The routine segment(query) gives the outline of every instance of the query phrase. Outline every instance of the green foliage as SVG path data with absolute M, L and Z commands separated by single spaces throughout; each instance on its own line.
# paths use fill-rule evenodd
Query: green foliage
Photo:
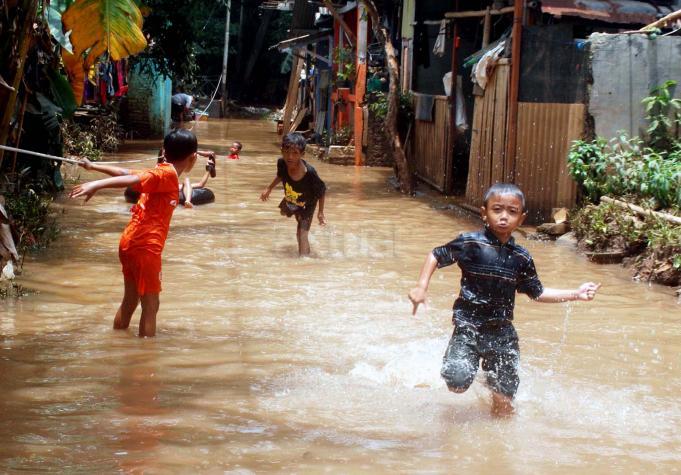
M 388 94 L 384 92 L 378 92 L 370 94 L 368 107 L 377 119 L 384 120 L 387 115 L 388 109 Z M 408 92 L 406 93 L 400 93 L 399 100 L 398 121 L 408 123 L 413 119 L 413 103 L 411 94 Z
M 649 125 L 646 131 L 648 135 L 648 141 L 651 147 L 664 150 L 668 149 L 675 139 L 679 139 L 679 128 L 681 125 L 681 99 L 677 99 L 673 98 L 673 91 L 678 82 L 670 80 L 665 82 L 664 84 L 651 90 L 650 95 L 641 101 L 645 106 L 646 115 Z
M 355 59 L 355 55 L 352 49 L 345 47 L 336 47 L 333 53 L 334 61 L 337 66 L 337 71 L 336 76 L 339 81 L 354 81 L 356 74 Z
M 611 204 L 604 203 L 599 206 L 589 205 L 575 212 L 571 220 L 571 226 L 577 238 L 585 244 L 588 249 L 598 251 L 615 249 L 629 251 L 640 246 L 645 237 L 640 225 L 631 214 L 619 207 Z
M 327 146 L 332 145 L 347 146 L 352 138 L 353 134 L 353 130 L 350 126 L 345 126 L 338 129 L 334 130 L 330 137 L 325 130 L 322 137 L 323 143 Z
M 6 208 L 12 218 L 15 231 L 18 235 L 18 239 L 15 243 L 19 254 L 23 255 L 28 251 L 34 251 L 44 248 L 58 236 L 58 229 L 55 218 L 50 215 L 50 205 L 53 199 L 48 195 L 36 192 L 31 186 L 18 193 L 6 195 Z
M 607 143 L 602 137 L 591 142 L 575 141 L 568 154 L 568 168 L 571 175 L 584 189 L 590 200 L 595 202 L 603 195 L 621 196 L 634 194 L 642 199 L 652 199 L 651 206 L 665 208 L 676 207 L 681 208 L 681 142 L 676 142 L 669 151 L 659 151 L 646 146 L 641 139 L 628 137 L 623 134 Z

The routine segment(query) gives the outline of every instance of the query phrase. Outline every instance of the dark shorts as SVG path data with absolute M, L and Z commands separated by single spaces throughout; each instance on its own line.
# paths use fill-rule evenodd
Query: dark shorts
M 517 334 L 512 324 L 510 322 L 497 326 L 490 326 L 479 328 L 467 325 L 456 326 L 444 356 L 441 371 L 441 375 L 450 389 L 462 391 L 468 388 L 472 383 L 482 360 L 482 369 L 487 372 L 487 385 L 494 391 L 511 398 L 515 395 L 519 384 L 518 370 L 519 364 L 519 347 Z
M 281 214 L 288 217 L 295 216 L 298 223 L 298 228 L 306 231 L 310 230 L 317 202 L 308 203 L 306 207 L 307 208 L 294 210 L 284 198 L 280 203 L 279 207 Z

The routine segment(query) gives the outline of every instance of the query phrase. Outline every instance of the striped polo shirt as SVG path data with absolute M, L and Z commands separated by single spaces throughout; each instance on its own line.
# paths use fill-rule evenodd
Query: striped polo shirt
M 528 251 L 515 243 L 512 237 L 504 245 L 487 227 L 482 231 L 462 234 L 454 240 L 432 250 L 439 269 L 456 263 L 462 272 L 460 293 L 454 304 L 454 323 L 472 324 L 476 326 L 501 323 L 512 320 L 516 292 L 524 293 L 534 300 L 543 293 L 543 287 L 537 275 L 533 260 Z

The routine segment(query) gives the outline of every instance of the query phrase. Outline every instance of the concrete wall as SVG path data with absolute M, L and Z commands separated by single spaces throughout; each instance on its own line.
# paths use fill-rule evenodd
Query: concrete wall
M 161 138 L 169 131 L 171 123 L 170 112 L 172 89 L 171 79 L 155 74 L 154 66 L 142 67 L 138 64 L 129 74 L 129 89 L 127 97 L 127 127 L 133 131 L 135 137 L 156 138 Z
M 646 128 L 645 113 L 641 100 L 649 95 L 650 90 L 668 80 L 675 80 L 679 83 L 675 91 L 675 97 L 681 97 L 681 37 L 661 37 L 650 39 L 644 35 L 624 35 L 594 34 L 590 36 L 591 64 L 593 82 L 588 95 L 588 112 L 593 117 L 596 135 L 610 138 L 616 135 L 621 129 L 632 135 L 641 135 Z

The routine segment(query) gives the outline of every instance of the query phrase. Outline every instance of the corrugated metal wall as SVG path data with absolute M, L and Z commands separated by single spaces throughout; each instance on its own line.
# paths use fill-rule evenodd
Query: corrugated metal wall
M 442 192 L 447 192 L 448 180 L 452 165 L 449 143 L 450 127 L 450 107 L 446 96 L 436 96 L 433 107 L 433 122 L 414 120 L 413 140 L 408 152 L 411 156 L 410 161 L 414 163 L 416 176 Z
M 585 104 L 533 103 L 519 103 L 517 152 L 514 157 L 506 157 L 507 131 L 507 105 L 509 65 L 497 65 L 483 96 L 476 97 L 475 102 L 469 170 L 466 194 L 466 201 L 475 206 L 481 206 L 483 193 L 491 185 L 498 182 L 514 182 L 526 193 L 530 222 L 546 221 L 550 216 L 552 208 L 574 206 L 576 199 L 576 186 L 567 171 L 567 155 L 571 142 L 581 138 L 584 132 Z
M 581 138 L 584 132 L 585 113 L 586 109 L 585 104 L 572 104 L 520 103 L 518 117 L 518 148 L 515 161 L 516 183 L 526 194 L 529 216 L 533 221 L 546 220 L 550 217 L 552 208 L 563 207 L 571 208 L 575 203 L 577 191 L 575 183 L 567 172 L 567 155 L 571 142 Z

